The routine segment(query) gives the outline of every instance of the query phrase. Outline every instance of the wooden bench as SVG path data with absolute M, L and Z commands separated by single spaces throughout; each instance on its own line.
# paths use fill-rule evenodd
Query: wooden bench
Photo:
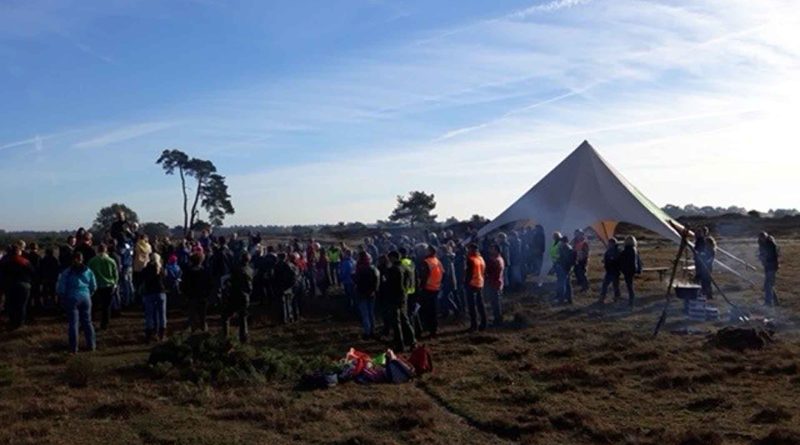
M 662 281 L 664 280 L 664 276 L 669 272 L 671 268 L 669 267 L 644 267 L 646 268 L 642 268 L 642 273 L 649 272 L 657 272 L 659 276 L 659 280 Z
M 660 282 L 664 280 L 665 275 L 671 271 L 671 267 L 646 267 L 642 268 L 642 272 L 654 272 L 658 273 Z M 695 272 L 695 266 L 693 265 L 682 266 L 681 270 L 684 272 Z

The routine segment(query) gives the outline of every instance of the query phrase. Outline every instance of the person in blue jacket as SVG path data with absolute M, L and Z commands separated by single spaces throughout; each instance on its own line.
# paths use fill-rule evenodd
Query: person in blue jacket
M 70 352 L 78 353 L 78 336 L 79 324 L 84 333 L 87 349 L 93 351 L 96 347 L 95 331 L 91 319 L 91 312 L 92 306 L 91 297 L 97 289 L 96 279 L 93 273 L 84 263 L 83 255 L 79 252 L 75 252 L 72 257 L 72 264 L 60 274 L 57 285 L 56 292 L 68 317 L 69 325 L 68 335 Z

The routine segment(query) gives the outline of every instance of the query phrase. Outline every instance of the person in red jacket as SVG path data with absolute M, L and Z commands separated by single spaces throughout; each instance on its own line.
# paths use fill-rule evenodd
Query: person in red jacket
M 478 245 L 474 243 L 470 243 L 468 247 L 468 253 L 466 261 L 465 282 L 465 288 L 467 296 L 467 302 L 470 318 L 470 331 L 483 330 L 486 328 L 487 320 L 485 307 L 482 293 L 484 285 L 484 281 L 486 265 L 478 249 Z M 480 323 L 478 323 L 477 317 L 480 316 Z
M 501 302 L 504 285 L 504 279 L 505 263 L 497 244 L 492 244 L 489 248 L 489 256 L 486 262 L 486 287 L 493 311 L 493 323 L 496 327 L 502 324 L 502 313 Z

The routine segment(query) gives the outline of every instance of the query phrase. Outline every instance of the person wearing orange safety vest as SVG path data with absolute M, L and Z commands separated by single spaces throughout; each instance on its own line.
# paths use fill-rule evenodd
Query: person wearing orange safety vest
M 485 278 L 486 265 L 478 250 L 478 245 L 471 242 L 468 246 L 468 253 L 466 261 L 465 282 L 465 287 L 468 307 L 470 318 L 470 331 L 485 330 L 487 323 L 486 310 L 482 294 Z M 477 319 L 480 315 L 480 324 Z
M 421 265 L 420 284 L 421 288 L 420 301 L 420 315 L 423 327 L 429 332 L 432 338 L 436 337 L 438 328 L 437 307 L 437 302 L 442 286 L 444 275 L 444 269 L 442 264 L 437 257 L 436 247 L 430 246 L 426 250 L 426 256 Z
M 574 232 L 573 245 L 573 250 L 576 260 L 574 268 L 574 272 L 577 284 L 581 286 L 581 291 L 584 292 L 588 291 L 590 287 L 587 275 L 589 256 L 590 251 L 589 244 L 584 232 L 579 229 Z

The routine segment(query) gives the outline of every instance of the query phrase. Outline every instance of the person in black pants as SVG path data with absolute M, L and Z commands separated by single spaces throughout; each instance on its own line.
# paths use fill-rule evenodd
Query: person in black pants
M 626 284 L 629 300 L 629 305 L 632 309 L 634 305 L 635 294 L 634 289 L 634 277 L 642 272 L 642 264 L 638 250 L 638 244 L 636 240 L 632 235 L 625 238 L 624 248 L 620 256 L 620 267 Z
M 212 276 L 208 269 L 203 266 L 204 256 L 201 252 L 195 252 L 190 257 L 189 267 L 184 272 L 181 284 L 182 291 L 188 303 L 188 323 L 192 333 L 199 331 L 206 332 L 208 327 L 206 321 L 208 304 L 212 288 L 214 287 Z
M 22 255 L 23 247 L 22 242 L 15 244 L 9 248 L 7 257 L 4 257 L 2 261 L 2 270 L 0 274 L 2 278 L 2 288 L 6 295 L 6 309 L 9 320 L 9 328 L 12 330 L 22 327 L 26 322 L 27 312 L 34 272 L 33 268 L 28 260 Z

